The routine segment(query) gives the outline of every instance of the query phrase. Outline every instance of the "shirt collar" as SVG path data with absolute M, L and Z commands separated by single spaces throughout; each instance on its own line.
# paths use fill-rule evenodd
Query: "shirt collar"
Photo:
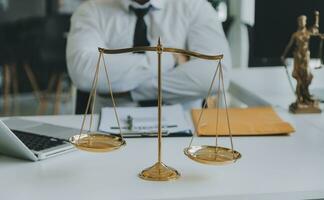
M 133 0 L 120 0 L 121 3 L 123 8 L 127 11 L 129 11 L 129 8 L 131 5 L 137 8 L 145 8 L 149 6 L 150 5 L 152 6 L 153 10 L 158 10 L 163 9 L 164 3 L 163 5 L 163 0 L 151 0 L 145 4 L 143 5 L 141 5 L 137 3 Z

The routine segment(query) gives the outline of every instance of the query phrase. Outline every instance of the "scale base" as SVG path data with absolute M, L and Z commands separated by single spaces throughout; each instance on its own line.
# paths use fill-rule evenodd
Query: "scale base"
M 305 104 L 297 103 L 298 102 L 293 103 L 289 106 L 289 110 L 291 113 L 298 114 L 317 113 L 321 113 L 321 110 L 319 105 L 319 101 L 317 101 L 315 100 L 314 102 L 309 104 Z
M 176 170 L 172 168 L 167 166 L 163 163 L 162 162 L 158 162 L 152 166 L 148 168 L 143 170 L 139 175 L 139 177 L 145 180 L 154 181 L 168 181 L 177 179 L 180 177 L 180 173 Z

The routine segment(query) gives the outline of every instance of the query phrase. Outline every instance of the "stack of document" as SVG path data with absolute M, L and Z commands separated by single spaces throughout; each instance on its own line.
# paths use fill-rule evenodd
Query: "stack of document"
M 196 109 L 192 110 L 192 116 L 195 128 L 198 136 L 212 136 L 217 134 L 223 136 L 229 135 L 229 129 L 226 114 L 228 111 L 229 118 L 229 122 L 232 135 L 244 136 L 267 135 L 284 135 L 289 134 L 295 131 L 293 127 L 290 123 L 283 121 L 271 107 L 256 107 L 254 108 L 251 107 L 247 108 L 230 108 L 226 111 L 226 109 L 219 109 L 213 108 L 209 109 L 205 109 L 201 118 L 199 125 L 198 124 L 200 116 L 202 109 Z M 218 126 L 217 123 L 217 117 L 218 119 Z
M 116 108 L 118 115 L 120 124 L 122 132 L 125 137 L 152 136 L 156 136 L 158 128 L 158 111 L 157 107 L 118 107 Z M 181 105 L 172 105 L 168 106 L 162 106 L 162 117 L 161 121 L 162 125 L 162 132 L 163 136 L 191 136 L 192 134 L 188 123 L 185 118 L 185 114 L 183 109 Z M 119 134 L 120 132 L 116 117 L 115 116 L 114 109 L 111 107 L 104 107 L 101 111 L 101 115 L 99 127 L 99 131 L 106 132 L 114 134 Z

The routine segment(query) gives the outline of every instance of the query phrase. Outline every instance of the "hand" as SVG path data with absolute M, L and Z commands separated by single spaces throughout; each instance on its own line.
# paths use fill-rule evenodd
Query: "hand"
M 181 54 L 173 54 L 176 64 L 176 65 L 180 65 L 186 63 L 190 58 L 188 56 Z

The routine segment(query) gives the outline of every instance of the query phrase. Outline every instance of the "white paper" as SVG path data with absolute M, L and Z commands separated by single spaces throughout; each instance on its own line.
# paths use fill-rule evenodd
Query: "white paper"
M 157 107 L 117 107 L 116 109 L 120 121 L 120 125 L 123 133 L 146 133 L 157 132 L 158 120 L 158 111 Z M 168 133 L 185 131 L 190 129 L 190 127 L 185 119 L 185 114 L 181 105 L 177 104 L 178 105 L 162 106 L 162 130 Z M 101 117 L 99 127 L 99 131 L 107 132 L 112 133 L 119 133 L 119 130 L 116 118 L 115 117 L 114 109 L 111 107 L 104 107 L 101 111 Z M 130 129 L 129 123 L 127 123 L 129 115 L 132 119 L 132 128 Z

